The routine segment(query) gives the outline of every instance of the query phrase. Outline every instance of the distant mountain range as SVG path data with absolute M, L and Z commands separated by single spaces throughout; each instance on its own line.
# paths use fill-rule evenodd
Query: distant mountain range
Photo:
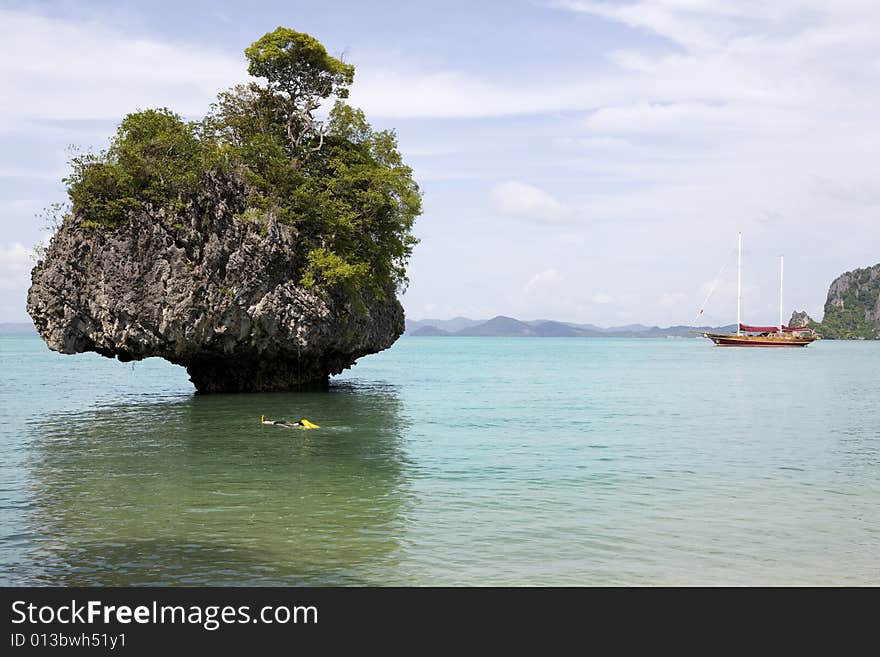
M 736 328 L 734 324 L 719 327 L 701 326 L 673 326 L 665 328 L 635 324 L 605 328 L 590 324 L 578 324 L 543 319 L 524 321 L 504 316 L 497 316 L 488 320 L 477 320 L 461 317 L 445 320 L 434 319 L 416 320 L 406 320 L 406 335 L 422 337 L 635 337 L 653 338 L 660 337 L 693 337 L 695 332 L 709 331 L 720 332 L 734 332 Z M 0 323 L 0 334 L 36 334 L 36 330 L 31 323 Z
M 577 324 L 543 319 L 526 321 L 500 315 L 488 320 L 476 320 L 460 317 L 449 320 L 435 320 L 431 319 L 406 321 L 406 334 L 418 337 L 613 337 L 639 337 L 646 338 L 669 337 L 694 337 L 695 332 L 701 332 L 709 330 L 717 332 L 733 332 L 736 328 L 734 324 L 719 327 L 678 325 L 664 328 L 637 324 L 606 328 L 599 327 L 592 324 Z

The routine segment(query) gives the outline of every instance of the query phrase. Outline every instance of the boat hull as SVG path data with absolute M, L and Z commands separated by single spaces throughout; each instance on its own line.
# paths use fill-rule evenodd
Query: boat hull
M 722 334 L 704 333 L 703 336 L 709 339 L 717 346 L 726 347 L 774 347 L 778 348 L 785 347 L 804 347 L 816 340 L 818 338 L 811 336 L 798 337 L 790 336 L 775 337 L 769 336 L 756 336 L 732 334 Z

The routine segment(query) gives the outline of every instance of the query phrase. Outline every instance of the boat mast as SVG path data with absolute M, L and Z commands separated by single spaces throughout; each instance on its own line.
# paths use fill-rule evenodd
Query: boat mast
M 740 231 L 738 239 L 738 278 L 737 301 L 737 325 L 736 329 L 737 335 L 741 334 L 741 273 L 742 245 L 742 234 Z
M 784 260 L 784 256 L 780 255 L 780 297 L 779 320 L 779 329 L 781 333 L 783 330 L 783 276 Z

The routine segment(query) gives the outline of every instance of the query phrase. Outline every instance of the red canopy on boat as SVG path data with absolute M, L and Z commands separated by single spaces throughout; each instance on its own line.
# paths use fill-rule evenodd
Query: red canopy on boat
M 739 327 L 741 331 L 763 333 L 775 333 L 779 331 L 778 327 L 774 326 L 753 326 L 747 325 L 740 323 Z
M 780 329 L 776 326 L 753 326 L 742 324 L 739 325 L 741 331 L 761 333 L 778 333 Z M 811 330 L 807 327 L 791 327 L 783 325 L 782 330 L 785 332 L 793 332 Z

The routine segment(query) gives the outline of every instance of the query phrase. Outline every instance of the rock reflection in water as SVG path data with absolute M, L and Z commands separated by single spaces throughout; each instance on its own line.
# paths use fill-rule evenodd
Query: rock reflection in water
M 21 583 L 67 585 L 317 585 L 382 584 L 380 574 L 395 565 L 408 502 L 401 402 L 392 386 L 364 388 L 336 385 L 328 393 L 194 396 L 171 402 L 119 404 L 80 414 L 50 415 L 32 423 L 34 500 L 28 519 L 33 548 L 28 560 L 42 565 Z M 322 425 L 320 430 L 307 431 L 259 425 L 260 414 L 275 418 L 308 418 Z

